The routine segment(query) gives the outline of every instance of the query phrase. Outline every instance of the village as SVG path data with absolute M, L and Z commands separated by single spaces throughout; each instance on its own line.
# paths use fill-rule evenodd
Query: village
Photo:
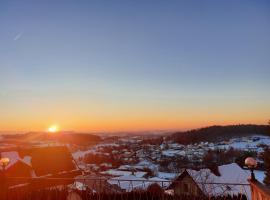
M 133 169 L 142 171 L 144 169 L 151 172 L 151 174 L 166 173 L 172 172 L 177 174 L 181 168 L 194 168 L 195 165 L 198 168 L 206 167 L 204 160 L 209 151 L 217 151 L 226 152 L 234 149 L 240 152 L 240 154 L 247 153 L 252 153 L 258 157 L 258 162 L 262 162 L 259 155 L 263 152 L 263 148 L 270 143 L 270 137 L 266 136 L 252 136 L 240 138 L 235 138 L 228 141 L 215 143 L 203 142 L 186 145 L 179 144 L 172 141 L 166 141 L 154 135 L 150 144 L 146 144 L 144 143 L 150 139 L 145 139 L 141 136 L 128 137 L 128 136 L 113 141 L 109 140 L 85 150 L 77 150 L 72 153 L 74 159 L 76 160 L 80 167 L 86 171 L 100 171 L 108 170 L 112 171 L 112 169 L 129 170 Z M 230 160 L 224 161 L 216 164 L 228 164 L 238 158 L 231 156 Z
M 248 180 L 251 175 L 247 167 L 237 162 L 237 156 L 244 153 L 253 153 L 245 155 L 254 155 L 256 160 L 255 176 L 258 181 L 263 182 L 265 175 L 263 169 L 258 167 L 264 163 L 260 156 L 264 147 L 270 143 L 270 137 L 257 135 L 240 138 L 235 138 L 228 141 L 214 143 L 206 142 L 184 145 L 168 141 L 162 136 L 153 135 L 149 136 L 133 136 L 103 137 L 101 141 L 90 146 L 70 144 L 48 141 L 47 143 L 43 141 L 34 141 L 26 146 L 11 150 L 12 144 L 7 144 L 9 151 L 1 150 L 1 159 L 7 158 L 8 162 L 2 166 L 2 171 L 8 177 L 12 178 L 10 185 L 11 190 L 21 186 L 39 188 L 53 187 L 56 185 L 68 185 L 68 187 L 81 191 L 89 190 L 93 192 L 107 191 L 122 192 L 128 192 L 140 190 L 147 190 L 151 185 L 156 184 L 166 191 L 169 195 L 185 195 L 191 192 L 195 195 L 207 194 L 212 196 L 227 195 L 235 195 L 242 194 L 251 200 L 251 194 Z M 217 160 L 209 165 L 209 160 L 207 160 L 209 152 L 228 153 L 230 158 L 222 162 Z M 42 181 L 38 181 L 33 185 L 28 181 L 32 178 L 36 180 L 43 177 Z M 48 184 L 47 180 L 55 178 L 59 179 L 56 183 L 51 180 Z M 236 151 L 241 154 L 231 154 Z M 180 185 L 182 189 L 179 190 Z

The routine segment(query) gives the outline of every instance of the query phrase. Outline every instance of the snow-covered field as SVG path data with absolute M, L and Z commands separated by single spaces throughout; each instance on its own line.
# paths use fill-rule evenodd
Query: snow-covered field
M 257 146 L 261 145 L 259 144 L 270 145 L 270 137 L 266 136 L 263 136 L 256 135 L 249 137 L 237 138 L 230 140 L 231 141 L 227 144 L 225 144 L 217 145 L 218 148 L 222 148 L 227 149 L 231 147 L 235 148 L 236 149 L 253 149 L 257 151 L 262 151 L 263 149 Z

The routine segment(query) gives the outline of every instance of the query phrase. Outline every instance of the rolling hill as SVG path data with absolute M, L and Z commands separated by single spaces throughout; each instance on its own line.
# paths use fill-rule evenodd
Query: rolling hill
M 178 132 L 174 133 L 166 138 L 166 140 L 171 140 L 178 143 L 185 144 L 197 143 L 202 141 L 213 142 L 217 142 L 224 141 L 228 140 L 232 138 L 248 136 L 255 135 L 269 135 L 270 137 L 270 126 L 264 125 L 253 125 L 250 124 L 246 125 L 239 125 L 217 126 L 213 126 L 197 129 L 195 129 L 183 132 Z

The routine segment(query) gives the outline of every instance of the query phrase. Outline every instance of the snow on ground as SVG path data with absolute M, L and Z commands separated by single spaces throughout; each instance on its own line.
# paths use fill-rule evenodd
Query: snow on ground
M 134 169 L 137 170 L 142 170 L 143 172 L 144 168 L 147 168 L 145 166 L 135 165 L 123 165 L 119 167 L 118 170 L 130 171 Z
M 119 145 L 118 144 L 110 143 L 105 143 L 101 144 L 98 144 L 87 150 L 83 151 L 79 150 L 73 153 L 72 154 L 73 158 L 76 159 L 82 158 L 86 155 L 90 153 L 95 154 L 96 154 L 100 153 L 98 149 L 100 148 L 107 147 L 119 147 Z M 102 154 L 106 155 L 110 155 L 107 153 L 102 153 Z
M 123 171 L 129 170 L 135 167 L 131 166 L 132 165 L 122 165 L 117 169 L 120 170 L 125 170 Z
M 109 170 L 101 172 L 101 174 L 105 174 L 115 176 L 131 176 L 132 174 L 132 172 L 130 171 L 123 171 L 112 169 Z M 145 175 L 146 175 L 146 172 L 134 172 L 134 177 L 141 178 Z
M 154 177 L 147 179 L 151 182 L 146 182 L 150 185 L 154 183 L 155 183 L 159 184 L 162 188 L 164 188 L 168 187 L 171 183 L 171 182 L 165 179 L 162 179 L 157 177 Z
M 185 154 L 185 151 L 179 150 L 174 150 L 170 149 L 168 150 L 164 150 L 162 151 L 162 155 L 170 157 L 173 157 L 177 155 L 185 156 L 186 152 Z
M 163 152 L 162 150 L 162 155 L 164 155 L 170 157 L 174 157 L 175 155 L 176 154 L 180 151 L 178 150 L 164 150 Z
M 157 175 L 157 177 L 162 179 L 171 180 L 175 179 L 177 177 L 178 173 L 174 173 L 162 172 L 158 172 Z
M 143 171 L 145 168 L 148 168 L 154 171 L 157 171 L 159 166 L 157 165 L 159 164 L 155 164 L 150 161 L 146 160 L 142 160 L 144 161 L 141 161 L 138 163 L 134 165 L 121 165 L 118 169 L 118 170 L 122 170 L 126 171 L 130 170 L 131 171 L 132 169 L 141 170 Z
M 108 170 L 101 173 L 108 174 L 115 176 L 119 176 L 128 175 L 132 174 L 132 172 L 127 170 L 135 169 L 139 169 L 139 166 L 135 165 L 136 166 L 126 165 L 121 165 L 118 169 L 114 169 Z M 176 178 L 178 174 L 178 173 L 161 172 L 157 172 L 156 177 L 157 178 L 163 179 L 166 180 L 172 180 Z M 135 172 L 135 176 L 140 177 L 144 176 L 147 173 L 145 172 Z
M 71 185 L 69 186 L 73 189 L 76 189 L 80 191 L 85 190 L 87 189 L 87 185 L 78 181 L 76 181 Z
M 98 144 L 95 146 L 96 148 L 103 147 L 119 147 L 120 145 L 119 144 L 111 143 L 101 143 L 103 144 Z
M 236 149 L 246 149 L 248 148 L 255 149 L 255 147 L 257 151 L 261 151 L 263 150 L 262 148 L 258 148 L 257 145 L 262 144 L 270 145 L 270 138 L 269 136 L 253 135 L 255 136 L 239 138 L 232 139 L 232 142 L 229 144 L 216 145 L 218 146 L 216 147 L 223 149 L 227 149 L 231 147 L 235 148 Z
M 160 185 L 161 187 L 165 188 L 169 186 L 170 184 L 171 183 L 167 180 L 158 178 L 159 177 L 154 177 L 149 179 L 141 178 L 139 178 L 133 175 L 124 175 L 126 176 L 117 177 L 109 179 L 108 182 L 109 183 L 113 185 L 117 185 L 122 189 L 126 191 L 130 191 L 138 189 L 146 189 L 151 185 L 156 183 Z
M 117 185 L 122 189 L 126 191 L 131 191 L 135 189 L 140 189 L 145 187 L 145 183 L 146 179 L 144 178 L 139 178 L 133 175 L 124 175 L 126 176 L 122 176 L 109 179 L 108 182 L 109 183 L 113 185 Z
M 79 150 L 73 153 L 72 154 L 73 158 L 76 159 L 82 158 L 86 155 L 90 153 L 95 153 L 96 151 L 92 149 L 88 149 L 90 150 L 83 151 Z
M 137 164 L 133 166 L 138 169 L 142 168 L 140 169 L 147 168 L 148 168 L 152 170 L 156 170 L 158 169 L 158 165 L 153 163 L 152 162 L 147 160 L 142 160 L 144 161 L 141 161 Z

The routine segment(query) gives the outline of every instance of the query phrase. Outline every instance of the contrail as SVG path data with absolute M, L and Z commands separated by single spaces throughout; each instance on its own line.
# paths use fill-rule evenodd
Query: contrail
M 23 34 L 23 32 L 21 32 L 17 34 L 13 39 L 15 41 L 19 40 L 22 36 Z

